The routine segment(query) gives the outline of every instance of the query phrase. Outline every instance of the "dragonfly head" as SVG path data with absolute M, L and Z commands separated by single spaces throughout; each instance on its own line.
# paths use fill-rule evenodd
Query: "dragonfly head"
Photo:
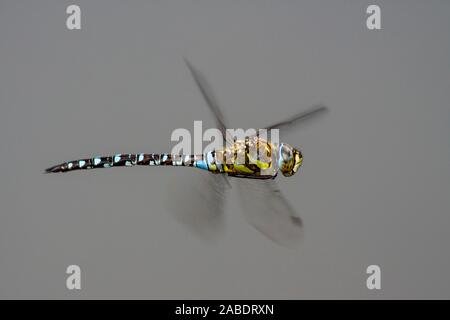
M 278 162 L 279 168 L 283 175 L 288 177 L 294 175 L 298 170 L 302 163 L 303 159 L 302 153 L 298 149 L 294 148 L 287 144 L 281 142 L 279 149 L 279 158 Z

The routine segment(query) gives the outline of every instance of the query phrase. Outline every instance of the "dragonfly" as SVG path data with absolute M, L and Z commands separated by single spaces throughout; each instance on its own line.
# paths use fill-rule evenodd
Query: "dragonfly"
M 211 150 L 201 154 L 140 153 L 118 154 L 107 156 L 98 156 L 64 162 L 46 169 L 45 173 L 57 173 L 100 168 L 143 166 L 168 166 L 193 167 L 207 171 L 213 174 L 206 183 L 210 187 L 201 193 L 209 192 L 210 196 L 204 194 L 212 205 L 212 210 L 217 212 L 223 210 L 224 195 L 227 189 L 231 188 L 230 179 L 239 178 L 238 187 L 247 221 L 263 234 L 276 243 L 288 247 L 298 244 L 303 235 L 303 224 L 302 220 L 281 192 L 275 180 L 279 172 L 286 177 L 290 177 L 297 173 L 303 162 L 303 155 L 299 148 L 295 148 L 286 143 L 274 143 L 262 137 L 258 134 L 240 139 L 230 136 L 220 107 L 203 75 L 184 57 L 185 63 L 206 104 L 214 118 L 216 126 L 220 131 L 224 140 L 224 148 Z M 311 107 L 289 118 L 265 127 L 265 130 L 277 129 L 285 131 L 327 110 L 326 106 L 319 104 Z

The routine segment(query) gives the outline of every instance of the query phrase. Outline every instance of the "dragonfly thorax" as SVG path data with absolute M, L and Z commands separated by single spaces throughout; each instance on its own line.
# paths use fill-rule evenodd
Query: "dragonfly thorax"
M 298 170 L 302 163 L 303 159 L 302 153 L 297 149 L 285 143 L 281 143 L 279 147 L 279 151 L 278 166 L 283 175 L 288 177 L 294 175 Z

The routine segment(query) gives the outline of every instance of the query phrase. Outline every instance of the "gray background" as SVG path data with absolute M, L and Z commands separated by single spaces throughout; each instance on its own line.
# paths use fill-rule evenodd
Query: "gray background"
M 450 59 L 450 1 L 91 1 L 2 1 L 0 10 L 0 298 L 444 298 L 449 298 L 450 156 Z M 286 142 L 302 147 L 306 159 L 302 174 L 289 178 L 279 177 L 280 188 L 302 216 L 305 226 L 305 238 L 299 249 L 287 249 L 274 244 L 244 221 L 234 188 L 228 198 L 222 227 L 207 234 L 198 233 L 169 212 L 167 204 L 176 181 L 198 181 L 204 173 L 187 169 L 163 168 L 129 168 L 47 175 L 41 174 L 46 167 L 64 161 L 101 154 L 171 151 L 171 130 L 181 127 L 192 129 L 194 119 L 212 125 L 212 119 L 181 57 L 186 56 L 207 77 L 232 127 L 262 127 L 316 103 L 325 103 L 331 111 L 287 135 Z M 82 266 L 82 291 L 67 291 L 65 268 L 72 263 Z M 72 2 L 82 6 L 82 31 L 66 30 L 66 8 Z M 374 3 L 381 5 L 382 31 L 367 31 L 365 8 Z M 381 265 L 381 291 L 366 289 L 366 267 L 371 264 Z M 184 205 L 177 197 L 171 197 L 171 204 Z

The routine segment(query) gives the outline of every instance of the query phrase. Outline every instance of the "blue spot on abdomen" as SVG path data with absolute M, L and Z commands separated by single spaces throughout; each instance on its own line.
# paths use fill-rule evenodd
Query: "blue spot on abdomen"
M 204 170 L 208 170 L 208 167 L 205 161 L 203 160 L 198 160 L 200 161 L 196 161 L 195 165 L 196 167 Z

